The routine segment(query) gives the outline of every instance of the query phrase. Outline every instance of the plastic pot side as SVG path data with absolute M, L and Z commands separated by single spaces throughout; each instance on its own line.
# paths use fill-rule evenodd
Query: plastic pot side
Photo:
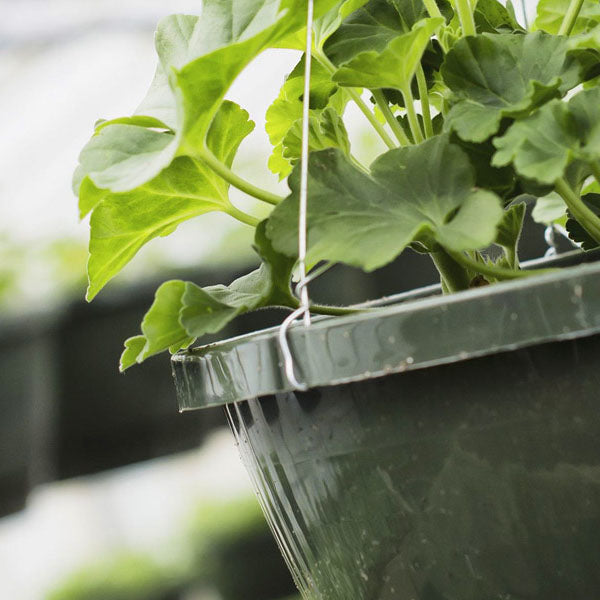
M 303 394 L 288 390 L 280 370 L 275 331 L 265 331 L 174 357 L 174 372 L 182 410 L 223 403 L 266 514 L 299 587 L 307 600 L 479 600 L 564 598 L 586 600 L 600 596 L 600 426 L 598 361 L 600 356 L 600 264 L 578 266 L 537 278 L 402 304 L 366 314 L 318 321 L 309 329 L 294 327 L 290 336 L 300 371 L 312 388 Z

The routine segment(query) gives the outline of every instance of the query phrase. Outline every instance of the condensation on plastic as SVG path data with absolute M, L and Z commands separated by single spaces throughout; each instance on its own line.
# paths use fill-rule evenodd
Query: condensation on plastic
M 600 596 L 600 338 L 596 336 L 552 343 L 360 382 L 273 395 L 232 404 L 227 407 L 241 455 L 274 533 L 305 600 L 593 600 Z
M 353 382 L 462 360 L 541 343 L 590 335 L 600 331 L 600 263 L 591 263 L 559 270 L 555 273 L 475 289 L 443 297 L 439 295 L 415 300 L 422 292 L 404 295 L 399 304 L 343 317 L 315 319 L 310 329 L 297 324 L 288 333 L 297 371 L 301 380 L 311 387 Z M 180 411 L 224 404 L 292 390 L 284 375 L 277 337 L 278 327 L 173 355 L 172 363 Z M 563 264 L 582 259 L 580 252 L 549 261 L 548 265 Z

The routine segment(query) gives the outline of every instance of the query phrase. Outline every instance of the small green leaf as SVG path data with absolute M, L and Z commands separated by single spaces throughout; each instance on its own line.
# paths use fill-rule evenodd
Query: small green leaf
M 179 316 L 182 304 L 182 299 L 187 287 L 186 282 L 178 280 L 172 280 L 162 284 L 156 292 L 154 302 L 144 317 L 141 327 L 146 342 L 142 352 L 138 356 L 137 362 L 140 362 L 153 355 L 168 349 L 175 351 L 189 346 L 195 340 L 186 331 L 179 322 Z
M 303 57 L 290 74 L 281 89 L 278 97 L 267 110 L 265 127 L 274 148 L 268 164 L 271 171 L 279 175 L 281 180 L 291 172 L 293 159 L 299 158 L 299 152 L 287 146 L 294 146 L 298 128 L 298 123 L 302 116 L 302 101 L 304 90 L 303 78 L 304 74 L 304 59 Z M 310 119 L 317 135 L 313 136 L 312 143 L 318 142 L 316 146 L 309 144 L 310 150 L 323 149 L 318 132 L 320 125 L 316 128 L 316 123 L 323 123 L 322 113 L 327 109 L 332 109 L 339 114 L 343 112 L 348 99 L 346 92 L 338 87 L 331 79 L 329 72 L 315 61 L 311 69 Z M 287 144 L 283 142 L 286 137 L 294 129 Z
M 333 80 L 343 86 L 366 87 L 370 89 L 391 88 L 405 90 L 410 86 L 417 68 L 433 34 L 443 23 L 443 19 L 439 18 L 424 19 L 415 24 L 411 31 L 395 38 L 381 52 L 373 51 L 363 52 L 350 61 L 342 65 L 333 76 Z
M 518 262 L 517 253 L 518 243 L 522 232 L 524 219 L 526 212 L 526 206 L 525 202 L 517 202 L 504 211 L 504 215 L 498 226 L 497 236 L 495 242 L 504 249 L 507 262 L 509 267 L 514 269 L 518 268 Z
M 111 125 L 115 125 L 119 124 L 124 125 L 130 125 L 145 128 L 150 128 L 166 130 L 170 130 L 169 126 L 158 118 L 151 116 L 134 115 L 130 117 L 122 117 L 109 120 L 101 120 L 97 122 L 94 129 L 95 134 L 97 134 L 103 129 Z
M 548 33 L 557 34 L 570 4 L 570 0 L 539 0 L 537 3 L 537 15 L 533 26 L 533 30 L 542 30 Z M 584 0 L 571 33 L 575 34 L 587 31 L 592 28 L 600 22 L 600 4 L 595 0 Z
M 495 240 L 495 227 L 502 217 L 499 199 L 494 194 L 473 190 L 474 173 L 467 157 L 457 146 L 450 144 L 447 136 L 436 136 L 419 145 L 392 150 L 379 157 L 371 166 L 371 177 L 354 168 L 339 150 L 327 150 L 311 154 L 309 176 L 308 229 L 308 262 L 313 265 L 322 260 L 346 263 L 370 271 L 391 262 L 409 243 L 433 238 L 455 250 L 472 249 L 487 245 Z M 290 256 L 296 255 L 299 174 L 297 167 L 289 180 L 292 194 L 272 212 L 267 224 L 267 233 L 277 251 Z M 475 210 L 482 212 L 474 232 L 472 227 Z
M 152 180 L 129 191 L 116 193 L 109 190 L 97 188 L 88 177 L 80 185 L 80 213 L 84 214 L 92 209 L 88 269 L 89 285 L 87 297 L 90 301 L 109 280 L 122 269 L 144 244 L 157 237 L 167 235 L 176 229 L 178 225 L 189 219 L 211 211 L 227 211 L 232 208 L 228 198 L 229 185 L 206 166 L 187 157 L 181 157 L 174 160 L 169 167 Z M 248 113 L 232 102 L 226 101 L 222 106 L 212 125 L 207 138 L 207 144 L 218 159 L 229 166 L 242 140 L 253 128 L 254 124 L 248 120 Z
M 367 0 L 344 0 L 336 3 L 334 7 L 322 16 L 314 21 L 313 27 L 314 35 L 314 43 L 317 50 L 322 51 L 324 45 L 329 38 L 340 26 L 343 21 L 351 14 L 366 4 Z M 304 43 L 299 47 L 304 49 Z
M 556 192 L 552 192 L 542 197 L 537 198 L 535 206 L 532 212 L 532 217 L 535 222 L 546 225 L 557 223 L 563 225 L 566 223 L 567 213 L 567 207 L 562 198 Z
M 350 154 L 350 144 L 347 131 L 343 121 L 336 111 L 331 108 L 325 108 L 318 117 L 314 116 L 309 118 L 309 148 L 312 152 L 331 148 L 338 148 L 348 155 Z M 301 157 L 302 128 L 302 121 L 298 120 L 292 126 L 283 140 L 283 157 L 293 164 Z
M 537 33 L 523 35 L 487 34 L 466 37 L 457 42 L 447 55 L 441 70 L 442 77 L 453 93 L 453 105 L 447 116 L 447 127 L 456 131 L 460 137 L 468 141 L 481 142 L 497 132 L 503 117 L 522 117 L 554 97 L 560 96 L 579 83 L 582 66 L 575 56 L 568 54 L 568 42 L 566 38 Z
M 514 16 L 506 7 L 496 0 L 478 0 L 475 7 L 474 16 L 477 31 L 481 33 L 486 32 L 490 33 L 515 32 L 524 32 L 524 29 L 519 25 Z
M 263 261 L 258 269 L 234 281 L 228 286 L 218 285 L 202 288 L 193 283 L 176 280 L 169 281 L 160 286 L 156 293 L 154 302 L 142 321 L 142 335 L 127 339 L 121 361 L 121 370 L 140 362 L 152 355 L 167 350 L 173 353 L 192 344 L 198 337 L 219 331 L 240 314 L 266 306 L 281 306 L 295 308 L 298 302 L 291 292 L 290 280 L 297 259 L 284 256 L 274 250 L 265 233 L 266 220 L 257 226 L 255 238 L 255 249 Z
M 124 344 L 125 345 L 125 349 L 122 354 L 120 360 L 120 366 L 119 370 L 122 372 L 142 360 L 138 361 L 138 359 L 142 353 L 146 344 L 146 338 L 142 335 L 138 335 L 127 339 Z

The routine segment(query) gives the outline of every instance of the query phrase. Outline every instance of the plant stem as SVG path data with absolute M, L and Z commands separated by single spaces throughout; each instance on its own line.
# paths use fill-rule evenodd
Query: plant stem
M 359 92 L 356 88 L 346 87 L 346 90 L 352 99 L 374 128 L 386 145 L 391 149 L 395 148 L 396 146 L 392 139 L 387 133 L 384 128 L 362 99 Z M 324 53 L 315 51 L 314 56 L 318 62 L 332 74 L 336 72 L 336 67 L 331 62 Z
M 277 195 L 262 189 L 254 185 L 237 175 L 228 167 L 214 156 L 207 148 L 194 152 L 194 157 L 203 162 L 226 181 L 238 189 L 257 199 L 270 204 L 276 205 L 284 199 Z
M 424 0 L 424 4 L 428 13 L 430 17 L 435 18 L 443 18 L 443 16 L 435 0 Z
M 596 241 L 600 242 L 600 218 L 592 211 L 588 208 L 578 195 L 573 190 L 565 179 L 561 178 L 556 181 L 555 188 L 557 192 L 564 200 L 571 214 L 580 224 Z
M 450 293 L 468 289 L 470 284 L 470 279 L 466 270 L 444 250 L 442 249 L 431 253 L 431 257 L 442 279 L 442 287 L 446 289 Z
M 462 29 L 463 36 L 472 36 L 476 35 L 476 28 L 469 0 L 455 0 L 454 4 L 457 10 Z
M 310 304 L 310 311 L 319 314 L 325 315 L 338 316 L 356 313 L 366 309 L 359 309 L 347 307 L 315 304 Z
M 424 138 L 414 106 L 414 100 L 410 85 L 406 86 L 406 88 L 401 90 L 402 96 L 403 96 L 408 119 L 413 138 L 416 144 L 423 142 Z
M 425 75 L 421 64 L 419 63 L 416 74 L 420 100 L 421 104 L 425 133 L 425 137 L 429 138 L 434 135 L 427 85 Z
M 567 11 L 564 16 L 560 27 L 557 35 L 569 35 L 573 28 L 582 6 L 584 0 L 571 0 L 568 7 Z
M 375 100 L 386 120 L 399 142 L 403 146 L 410 145 L 410 141 L 406 135 L 402 127 L 389 108 L 388 102 L 381 89 L 376 90 L 371 90 Z
M 474 260 L 461 252 L 452 251 L 448 250 L 448 252 L 453 259 L 464 267 L 475 272 L 500 280 L 504 280 L 517 279 L 547 273 L 556 272 L 556 269 L 539 269 L 527 271 L 521 270 L 514 270 L 496 266 Z
M 252 227 L 256 227 L 260 222 L 261 220 L 240 210 L 231 204 L 226 213 L 233 217 L 239 221 Z
M 364 173 L 368 175 L 370 174 L 370 173 L 369 169 L 362 164 L 354 155 L 350 154 L 349 157 L 350 161 L 353 165 Z

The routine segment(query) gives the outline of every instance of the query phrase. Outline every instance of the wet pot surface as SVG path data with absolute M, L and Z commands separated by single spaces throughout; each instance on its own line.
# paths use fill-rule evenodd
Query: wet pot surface
M 304 393 L 283 393 L 228 405 L 228 412 L 244 460 L 253 478 L 268 517 L 306 600 L 592 600 L 600 597 L 600 419 L 599 386 L 600 335 L 575 340 L 558 342 L 355 383 L 314 389 Z

